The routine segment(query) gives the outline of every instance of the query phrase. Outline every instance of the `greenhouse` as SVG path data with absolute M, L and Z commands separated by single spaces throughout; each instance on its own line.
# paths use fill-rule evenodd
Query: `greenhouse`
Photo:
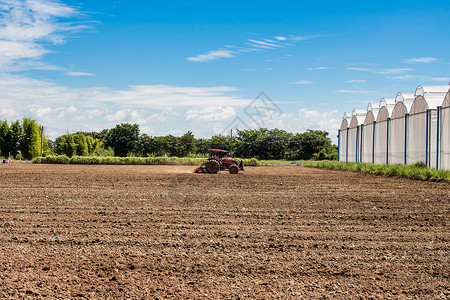
M 369 103 L 366 110 L 353 109 L 352 116 L 345 113 L 338 133 L 339 161 L 362 162 L 380 164 L 407 164 L 422 163 L 432 168 L 450 169 L 450 105 L 449 86 L 423 86 L 419 85 L 413 94 L 398 92 L 395 98 L 382 98 L 378 104 Z
M 442 104 L 442 107 L 438 107 L 438 125 L 437 127 L 439 131 L 437 135 L 439 137 L 438 144 L 438 159 L 437 157 L 438 163 L 437 162 L 438 168 L 445 169 L 450 169 L 450 108 L 450 89 L 446 95 Z

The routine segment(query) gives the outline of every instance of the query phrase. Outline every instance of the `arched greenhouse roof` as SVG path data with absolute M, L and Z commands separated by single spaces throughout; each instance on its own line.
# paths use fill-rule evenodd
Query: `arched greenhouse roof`
M 450 107 L 450 90 L 449 90 L 446 95 L 444 100 L 442 104 L 442 107 Z
M 410 93 L 406 93 L 398 92 L 395 99 L 396 104 L 398 102 L 406 102 L 408 101 L 413 102 L 415 97 L 414 94 Z
M 376 104 L 368 103 L 367 110 L 367 112 L 372 111 L 378 111 L 380 107 L 379 108 L 379 104 Z
M 383 107 L 389 108 L 393 108 L 395 105 L 395 98 L 382 98 L 380 101 L 379 105 L 380 109 Z
M 438 96 L 440 95 L 444 95 L 448 92 L 449 88 L 449 85 L 443 86 L 423 86 L 419 85 L 416 89 L 415 94 L 416 98 L 418 96 L 434 95 Z
M 364 123 L 365 118 L 365 114 L 363 115 L 354 115 L 351 120 L 349 127 L 350 128 L 354 128 Z
M 364 120 L 364 125 L 368 125 L 371 124 L 375 121 L 376 117 L 376 111 L 374 114 L 374 111 L 370 110 L 372 111 L 368 111 Z
M 446 94 L 442 94 L 438 96 L 436 95 L 430 96 L 426 95 L 425 97 L 421 95 L 417 96 L 416 97 L 411 107 L 409 112 L 410 114 L 414 114 L 424 112 L 428 110 L 429 109 L 437 109 L 437 106 L 441 106 L 444 101 L 445 95 Z
M 392 111 L 391 116 L 392 119 L 396 118 L 400 118 L 405 116 L 409 111 L 410 108 L 412 104 L 412 101 L 402 102 L 404 101 L 398 101 L 395 105 Z
M 340 130 L 346 130 L 348 127 L 348 120 L 345 118 L 344 117 L 341 123 Z
M 378 112 L 376 120 L 378 122 L 388 120 L 386 119 L 390 118 L 393 108 L 389 108 L 385 106 L 382 106 Z

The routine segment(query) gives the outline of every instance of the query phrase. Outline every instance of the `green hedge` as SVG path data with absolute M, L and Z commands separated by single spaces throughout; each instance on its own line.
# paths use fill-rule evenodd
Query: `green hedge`
M 383 164 L 379 165 L 367 163 L 352 163 L 333 161 L 302 161 L 302 165 L 308 167 L 315 167 L 333 169 L 337 169 L 350 170 L 374 174 L 405 177 L 414 179 L 434 181 L 450 181 L 450 170 L 438 170 L 425 167 L 421 164 L 405 165 L 395 164 L 389 165 Z
M 176 157 L 102 157 L 75 156 L 70 158 L 64 155 L 60 155 L 58 156 L 54 156 L 38 157 L 33 160 L 33 163 L 52 164 L 92 164 L 115 165 L 199 165 L 206 160 L 203 158 L 194 158 L 184 157 L 180 158 Z M 244 166 L 256 166 L 260 165 L 259 161 L 254 158 L 249 159 L 243 159 L 244 162 Z

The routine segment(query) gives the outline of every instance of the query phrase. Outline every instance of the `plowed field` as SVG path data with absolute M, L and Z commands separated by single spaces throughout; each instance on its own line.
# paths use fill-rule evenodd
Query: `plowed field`
M 176 298 L 180 299 L 295 298 L 413 298 L 444 299 L 450 296 L 450 232 L 449 227 L 450 185 L 360 174 L 351 172 L 307 168 L 295 166 L 247 168 L 245 172 L 234 175 L 224 172 L 214 175 L 192 173 L 193 167 L 165 166 L 96 166 L 9 164 L 0 166 L 0 298 Z

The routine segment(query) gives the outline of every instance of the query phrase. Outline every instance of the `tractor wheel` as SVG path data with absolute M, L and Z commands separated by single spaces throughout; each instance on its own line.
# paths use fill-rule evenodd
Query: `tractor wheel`
M 219 162 L 216 160 L 210 160 L 205 163 L 205 168 L 208 173 L 217 173 L 219 171 L 220 167 Z
M 230 174 L 238 174 L 239 170 L 239 167 L 235 164 L 234 164 L 230 166 L 229 169 Z

